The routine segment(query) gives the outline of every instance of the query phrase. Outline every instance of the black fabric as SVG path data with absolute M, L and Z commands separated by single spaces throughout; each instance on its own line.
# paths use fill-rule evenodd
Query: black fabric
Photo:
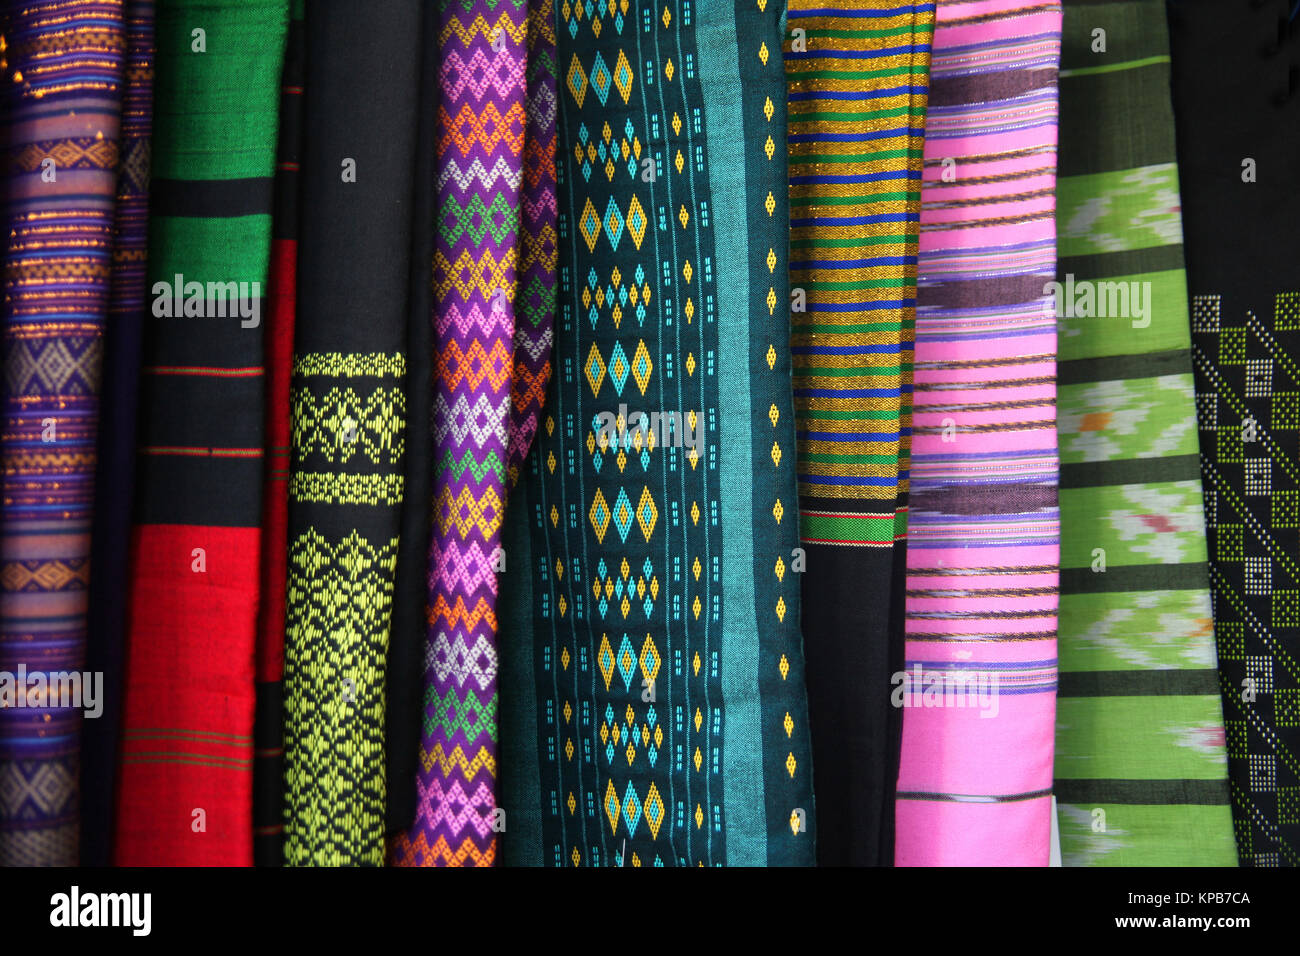
M 1300 314 L 1300 93 L 1297 75 L 1300 51 L 1294 0 L 1225 4 L 1218 0 L 1180 0 L 1169 5 L 1175 109 L 1210 563 L 1235 832 L 1243 866 L 1300 866 L 1300 589 Z M 1254 182 L 1245 175 L 1253 160 Z
M 432 421 L 432 297 L 437 159 L 434 104 L 439 101 L 438 16 L 428 3 L 424 19 L 423 55 L 412 215 L 411 272 L 407 335 L 407 392 L 406 475 L 388 662 L 386 741 L 388 785 L 387 830 L 393 834 L 414 824 L 417 794 L 416 779 L 422 726 L 424 677 L 423 658 L 427 628 L 428 562 L 432 524 L 433 464 Z

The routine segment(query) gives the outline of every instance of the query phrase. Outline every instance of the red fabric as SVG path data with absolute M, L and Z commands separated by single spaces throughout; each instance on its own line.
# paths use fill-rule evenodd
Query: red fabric
M 260 529 L 177 525 L 144 525 L 134 528 L 128 641 L 130 681 L 126 689 L 116 830 L 116 864 L 127 866 L 162 865 L 251 865 L 253 861 L 251 824 L 254 702 L 254 637 L 258 611 Z M 206 569 L 196 572 L 194 550 L 202 548 Z
M 266 371 L 266 481 L 263 500 L 263 531 L 261 590 L 262 598 L 258 627 L 256 680 L 260 683 L 281 681 L 283 676 L 287 558 L 287 482 L 291 434 L 290 393 L 295 321 L 297 241 L 277 239 L 272 244 L 270 268 L 269 315 L 264 338 L 264 359 Z

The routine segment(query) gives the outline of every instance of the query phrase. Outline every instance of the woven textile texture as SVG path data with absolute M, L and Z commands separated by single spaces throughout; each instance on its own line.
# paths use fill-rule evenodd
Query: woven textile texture
M 1061 11 L 1059 3 L 979 0 L 938 4 L 926 130 L 918 292 L 912 487 L 907 578 L 907 662 L 893 693 L 905 716 L 898 790 L 896 862 L 900 865 L 1045 865 L 1049 864 L 1059 547 L 1055 389 L 1056 331 L 1043 291 L 1056 272 L 1054 202 Z
M 1172 106 L 1169 97 L 1168 33 L 1163 0 L 1097 3 L 1066 1 L 1060 86 L 1061 132 L 1057 195 L 1059 305 L 1058 429 L 1061 457 L 1062 565 L 1055 782 L 1062 859 L 1065 865 L 1235 865 L 1222 717 L 1209 591 Z
M 800 535 L 807 562 L 800 575 L 819 826 L 818 862 L 828 865 L 878 865 L 892 863 L 895 789 L 902 713 L 889 705 L 889 678 L 902 667 L 902 618 L 923 139 L 934 3 L 863 0 L 827 5 L 817 0 L 795 0 L 789 7 L 791 33 L 785 51 L 789 104 L 790 261 L 793 381 L 797 431 Z
M 86 673 L 87 609 L 99 398 L 105 321 L 109 311 L 115 230 L 114 203 L 120 154 L 119 128 L 127 41 L 122 0 L 52 0 L 39 4 L 6 4 L 0 11 L 0 71 L 3 106 L 3 362 L 5 385 L 3 432 L 3 537 L 0 541 L 0 670 L 6 673 L 5 701 L 0 706 L 0 865 L 74 865 L 78 862 L 80 743 Z M 75 673 L 75 685 L 55 675 Z M 104 701 L 92 685 L 85 692 Z
M 538 443 L 506 511 L 510 564 L 501 614 L 506 758 L 503 762 L 506 860 L 514 865 L 627 866 L 810 864 L 814 858 L 810 752 L 799 630 L 799 583 L 791 564 L 798 541 L 787 313 L 785 107 L 780 4 L 709 0 L 701 4 L 627 14 L 620 8 L 557 7 L 559 254 L 555 376 L 542 414 Z
M 1294 239 L 1300 216 L 1300 67 L 1300 20 L 1292 0 L 1265 0 L 1226 17 L 1223 5 L 1197 0 L 1181 0 L 1169 8 L 1172 81 L 1183 218 L 1210 581 L 1229 766 L 1229 786 L 1239 862 L 1246 867 L 1300 866 L 1300 280 Z

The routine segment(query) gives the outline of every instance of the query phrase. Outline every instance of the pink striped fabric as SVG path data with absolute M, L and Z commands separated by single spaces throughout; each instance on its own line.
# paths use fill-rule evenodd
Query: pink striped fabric
M 1059 559 L 1055 414 L 1056 326 L 1044 288 L 1055 274 L 1055 167 L 1061 10 L 1058 2 L 939 2 L 926 129 L 918 292 L 912 488 L 906 603 L 907 673 L 895 689 L 895 703 L 906 707 L 898 788 L 896 856 L 897 865 L 1047 865 L 1049 858 L 1056 676 L 1056 625 Z

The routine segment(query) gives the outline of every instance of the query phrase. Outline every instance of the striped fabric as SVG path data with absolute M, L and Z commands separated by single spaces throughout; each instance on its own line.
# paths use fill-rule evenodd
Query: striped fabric
M 888 679 L 902 663 L 902 589 L 907 500 L 922 145 L 934 4 L 895 0 L 791 0 L 785 58 L 789 93 L 790 260 L 793 378 L 798 447 L 800 534 L 809 572 L 801 575 L 816 792 L 821 830 L 817 856 L 822 864 L 881 864 L 892 860 L 893 796 L 902 716 L 887 703 Z
M 1059 554 L 1055 417 L 1056 331 L 1043 294 L 1055 271 L 1054 177 L 1057 128 L 1056 82 L 1061 22 L 1060 3 L 981 0 L 938 4 L 926 135 L 917 325 L 912 497 L 907 582 L 907 675 L 894 689 L 905 715 L 898 789 L 898 865 L 1047 865 L 1049 856 Z
M 141 338 L 147 298 L 148 201 L 154 69 L 154 0 L 127 0 L 125 14 L 127 49 L 120 130 L 121 152 L 117 181 L 112 287 L 105 341 L 100 399 L 96 500 L 122 497 L 134 484 Z M 88 623 L 87 670 L 104 674 L 104 709 L 100 717 L 82 725 L 82 819 L 81 866 L 109 866 L 112 858 L 113 817 L 124 674 L 125 628 L 132 509 L 128 506 L 96 509 L 93 528 Z
M 263 325 L 271 240 L 271 205 L 277 107 L 288 0 L 159 0 L 156 24 L 157 63 L 148 275 L 152 302 L 146 321 L 136 511 L 133 538 L 124 717 L 115 856 L 119 865 L 251 865 L 254 681 L 263 468 Z
M 0 69 L 3 146 L 3 329 L 4 413 L 0 443 L 3 453 L 3 537 L 0 544 L 0 667 L 6 678 L 0 713 L 0 866 L 77 864 L 79 753 L 87 631 L 87 596 L 103 333 L 109 307 L 125 37 L 122 0 L 47 0 L 0 7 Z M 56 672 L 74 672 L 78 689 L 72 699 L 56 700 L 46 687 Z
M 1096 3 L 1066 0 L 1061 75 L 1061 140 L 1057 214 L 1060 358 L 1058 369 L 1062 547 L 1060 649 L 1055 775 L 1062 858 L 1065 865 L 1235 865 L 1224 734 L 1209 590 L 1179 197 L 1169 76 L 1168 34 L 1163 0 Z M 1105 30 L 1106 50 L 1100 50 L 1093 31 Z
M 282 684 L 284 655 L 290 422 L 290 383 L 295 328 L 299 169 L 301 142 L 305 46 L 303 0 L 293 0 L 288 27 L 279 103 L 279 125 L 275 177 L 267 315 L 264 336 L 267 399 L 265 404 L 266 462 L 262 520 L 260 599 L 256 653 L 256 696 L 254 786 L 254 855 L 258 866 L 280 866 L 283 861 L 284 748 L 283 739 L 284 718 Z

